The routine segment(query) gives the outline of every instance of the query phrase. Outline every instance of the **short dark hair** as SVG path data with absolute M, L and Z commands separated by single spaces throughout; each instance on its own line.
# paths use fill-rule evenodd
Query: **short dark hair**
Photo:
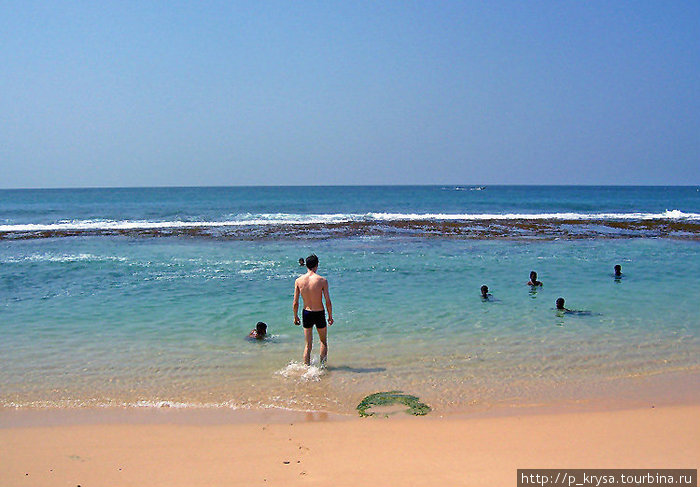
M 257 322 L 256 326 L 256 330 L 258 334 L 264 334 L 266 333 L 267 325 L 263 322 Z
M 533 278 L 531 277 L 537 278 L 537 272 L 533 270 L 533 271 L 530 272 L 530 277 Z
M 482 294 L 488 292 L 488 286 L 484 285 L 482 285 L 480 289 L 481 289 Z
M 308 269 L 312 269 L 318 266 L 319 259 L 318 258 L 315 254 L 310 254 L 306 259 L 306 265 Z
M 565 303 L 565 302 L 564 298 L 560 297 L 556 300 L 556 307 L 559 308 L 563 308 Z
M 614 269 L 617 270 L 621 270 L 621 265 L 618 264 L 614 266 Z

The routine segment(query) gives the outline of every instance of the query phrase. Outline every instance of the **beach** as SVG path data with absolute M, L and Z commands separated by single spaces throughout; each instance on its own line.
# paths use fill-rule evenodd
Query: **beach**
M 174 487 L 277 486 L 392 487 L 673 486 L 697 484 L 700 439 L 700 1 L 672 2 L 2 2 L 1 40 L 0 221 L 0 487 Z
M 700 320 L 694 302 L 700 293 L 699 194 L 694 188 L 641 188 L 490 187 L 473 191 L 460 187 L 343 187 L 333 188 L 157 188 L 104 190 L 0 191 L 0 331 L 0 485 L 378 485 L 515 485 L 517 468 L 697 468 L 700 401 Z M 328 279 L 335 323 L 330 327 L 328 367 L 319 366 L 317 340 L 310 367 L 302 364 L 303 332 L 292 323 L 293 281 L 306 270 L 297 261 L 313 253 L 320 257 L 319 273 Z M 379 417 L 359 418 L 358 406 L 368 395 L 398 390 L 428 414 L 413 418 L 390 405 L 371 408 Z M 268 324 L 264 340 L 246 339 L 259 320 Z M 527 286 L 528 274 L 535 270 L 543 286 Z M 572 314 L 555 310 L 555 301 L 562 296 Z M 480 297 L 481 285 L 489 285 L 489 299 Z
M 269 485 L 292 486 L 315 485 L 355 486 L 360 485 L 407 485 L 411 486 L 464 485 L 475 486 L 516 485 L 516 470 L 522 468 L 698 468 L 700 453 L 700 405 L 589 412 L 542 412 L 486 417 L 400 418 L 330 418 L 324 415 L 248 417 L 239 422 L 214 417 L 166 418 L 125 418 L 91 417 L 86 425 L 78 419 L 50 426 L 51 418 L 35 419 L 35 426 L 13 426 L 5 424 L 0 428 L 0 478 L 3 486 L 156 486 Z

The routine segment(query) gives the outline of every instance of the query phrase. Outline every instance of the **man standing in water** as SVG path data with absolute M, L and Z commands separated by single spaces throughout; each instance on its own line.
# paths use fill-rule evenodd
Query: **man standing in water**
M 302 316 L 305 340 L 305 346 L 303 358 L 304 364 L 310 365 L 310 357 L 313 341 L 313 326 L 315 325 L 321 342 L 320 357 L 321 364 L 325 364 L 327 357 L 327 325 L 333 325 L 332 306 L 329 294 L 328 281 L 316 273 L 318 266 L 318 257 L 314 253 L 306 258 L 307 273 L 296 279 L 293 302 L 294 320 L 295 325 L 300 325 L 300 320 L 298 315 L 299 303 L 299 295 L 303 298 L 304 307 Z M 328 320 L 327 324 L 323 302 L 324 298 L 328 314 Z

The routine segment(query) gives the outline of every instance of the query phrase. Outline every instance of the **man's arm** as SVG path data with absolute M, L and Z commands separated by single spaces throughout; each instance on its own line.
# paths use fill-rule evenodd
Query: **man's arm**
M 300 320 L 298 316 L 299 301 L 299 297 L 300 291 L 297 280 L 296 282 L 295 280 L 295 286 L 293 302 L 294 322 L 295 326 L 300 324 Z
M 325 280 L 322 290 L 325 301 L 326 307 L 328 314 L 328 326 L 332 325 L 334 321 L 332 315 L 332 305 L 331 300 L 329 294 L 329 287 L 328 282 L 329 281 Z

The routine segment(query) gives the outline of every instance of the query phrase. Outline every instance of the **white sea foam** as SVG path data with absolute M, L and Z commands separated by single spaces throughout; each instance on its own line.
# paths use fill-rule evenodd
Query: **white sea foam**
M 261 271 L 269 270 L 277 265 L 277 262 L 268 260 L 236 260 L 235 263 L 246 267 L 238 271 L 238 273 L 243 275 L 255 273 Z
M 123 220 L 119 221 L 109 220 L 98 221 L 94 220 L 77 220 L 43 224 L 10 224 L 0 225 L 0 232 L 81 231 L 162 230 L 170 230 L 194 228 L 217 228 L 251 226 L 328 224 L 358 222 L 368 222 L 421 221 L 425 220 L 442 221 L 520 220 L 652 220 L 656 219 L 690 221 L 700 221 L 700 213 L 691 213 L 673 209 L 658 213 L 639 212 L 621 213 L 583 213 L 567 212 L 545 213 L 400 213 L 372 212 L 360 214 L 353 213 L 345 214 L 287 214 L 281 213 L 253 215 L 249 214 L 237 215 L 234 219 L 217 221 L 183 221 L 179 220 L 167 221 Z
M 275 373 L 286 378 L 303 382 L 316 381 L 320 381 L 322 376 L 326 374 L 327 368 L 318 366 L 315 362 L 308 366 L 295 361 L 292 361 L 285 367 Z
M 570 212 L 548 213 L 501 213 L 461 214 L 431 213 L 370 213 L 365 216 L 371 220 L 398 221 L 425 220 L 466 221 L 489 220 L 650 220 L 655 219 L 700 220 L 700 213 L 685 213 L 679 210 L 667 210 L 662 213 L 643 213 L 639 212 L 627 213 L 576 213 Z
M 193 406 L 193 404 L 186 403 L 174 401 L 162 400 L 148 401 L 150 400 L 142 400 L 134 402 L 128 405 L 129 407 L 142 408 L 164 408 L 183 409 L 188 408 Z M 213 407 L 213 405 L 200 404 L 199 407 Z
M 114 261 L 125 262 L 129 259 L 123 257 L 111 256 L 100 256 L 88 253 L 72 254 L 56 254 L 45 253 L 41 254 L 34 254 L 22 257 L 5 259 L 0 261 L 4 263 L 40 262 L 54 262 L 59 263 L 82 262 L 97 262 Z
M 239 402 L 232 400 L 227 400 L 219 402 L 184 402 L 172 400 L 164 400 L 160 399 L 125 401 L 109 399 L 79 399 L 8 401 L 0 399 L 0 408 L 15 409 L 61 409 L 59 410 L 90 408 L 116 408 L 153 409 L 196 410 L 209 409 L 247 410 L 258 409 L 289 411 L 314 412 L 318 410 L 311 409 L 293 399 L 286 399 L 276 396 L 267 401 Z
M 276 261 L 266 260 L 235 260 L 233 263 L 245 265 L 254 266 L 273 267 L 278 263 Z
M 78 231 L 108 231 L 131 230 L 155 230 L 228 227 L 274 225 L 290 224 L 291 225 L 323 223 L 342 223 L 352 221 L 354 215 L 339 214 L 305 215 L 287 214 L 261 214 L 254 218 L 243 216 L 239 219 L 216 221 L 183 221 L 179 220 L 167 221 L 123 220 L 119 221 L 109 220 L 100 221 L 90 220 L 76 220 L 45 224 L 12 224 L 0 225 L 0 232 Z

